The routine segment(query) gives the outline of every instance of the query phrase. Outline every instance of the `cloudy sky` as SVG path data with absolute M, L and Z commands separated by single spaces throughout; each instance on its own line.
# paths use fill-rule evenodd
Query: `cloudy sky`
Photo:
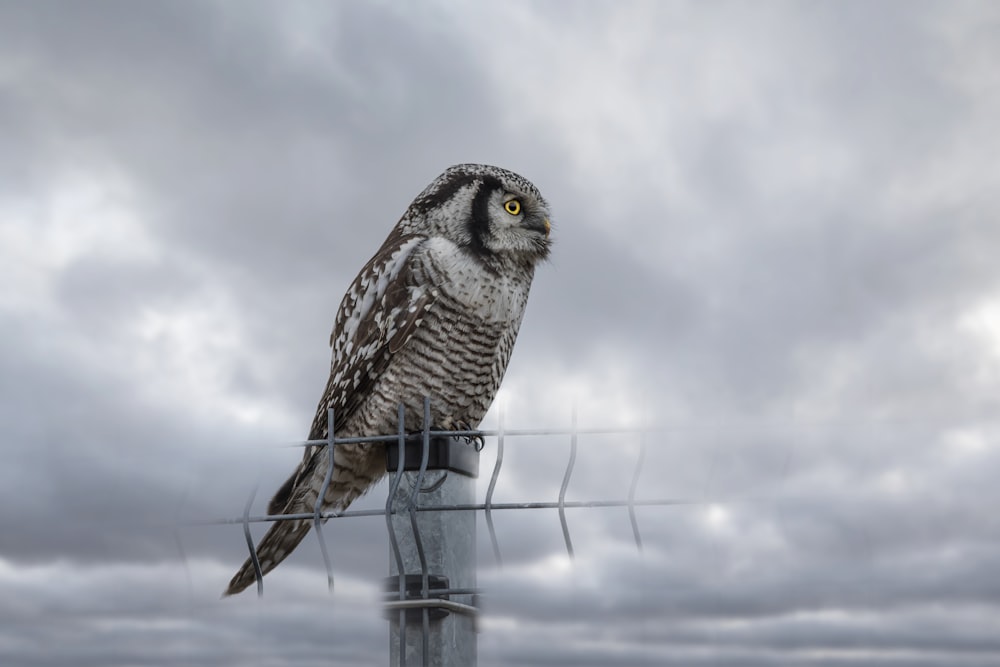
M 378 517 L 335 519 L 326 530 L 338 587 L 328 594 L 318 545 L 312 537 L 267 580 L 266 595 L 218 598 L 245 553 L 240 526 L 196 523 L 235 516 L 258 484 L 257 512 L 292 469 L 328 372 L 327 337 L 342 293 L 411 200 L 443 168 L 466 160 L 499 164 L 532 179 L 554 209 L 554 253 L 539 271 L 502 394 L 508 427 L 565 427 L 576 403 L 582 427 L 653 427 L 636 496 L 685 501 L 638 511 L 645 549 L 638 554 L 624 510 L 570 510 L 576 560 L 567 560 L 555 511 L 531 510 L 496 517 L 504 568 L 498 569 L 481 534 L 479 582 L 485 589 L 480 665 L 1000 665 L 1000 283 L 1000 10 L 989 2 L 764 2 L 401 3 L 13 1 L 0 4 L 0 661 L 5 665 L 370 665 L 387 660 L 387 629 L 375 597 L 389 564 L 384 522 Z M 496 501 L 554 500 L 569 450 L 564 438 L 509 439 Z M 639 450 L 635 435 L 582 437 L 570 500 L 624 499 Z M 384 485 L 356 507 L 384 503 Z

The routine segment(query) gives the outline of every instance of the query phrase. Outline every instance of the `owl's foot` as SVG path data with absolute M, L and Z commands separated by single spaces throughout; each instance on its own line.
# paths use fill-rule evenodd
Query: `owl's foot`
M 464 436 L 460 436 L 465 440 L 467 444 L 472 444 L 475 448 L 477 452 L 482 451 L 485 445 L 485 441 L 482 435 L 478 435 Z M 454 430 L 459 431 L 472 431 L 476 429 L 464 421 L 460 421 L 455 424 Z

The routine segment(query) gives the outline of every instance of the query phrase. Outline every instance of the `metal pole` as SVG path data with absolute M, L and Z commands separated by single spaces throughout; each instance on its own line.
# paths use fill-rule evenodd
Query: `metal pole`
M 448 667 L 473 667 L 477 664 L 476 613 L 473 598 L 476 585 L 476 511 L 408 511 L 412 499 L 422 508 L 473 504 L 475 500 L 475 476 L 478 472 L 478 455 L 475 470 L 436 469 L 435 463 L 428 466 L 424 458 L 425 472 L 404 472 L 394 496 L 390 528 L 394 532 L 399 559 L 390 544 L 390 575 L 399 576 L 398 560 L 402 561 L 408 593 L 405 600 L 399 600 L 399 579 L 390 578 L 386 605 L 390 622 L 390 667 L 414 667 L 421 665 Z M 460 448 L 473 450 L 473 444 L 454 439 L 434 441 L 433 445 L 455 452 Z M 405 457 L 404 469 L 409 469 L 422 457 L 412 450 Z M 421 482 L 422 490 L 414 495 L 414 485 Z M 401 642 L 401 620 L 404 634 Z

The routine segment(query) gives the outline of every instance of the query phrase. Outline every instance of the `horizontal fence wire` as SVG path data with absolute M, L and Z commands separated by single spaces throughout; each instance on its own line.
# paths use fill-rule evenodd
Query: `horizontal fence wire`
M 726 501 L 725 498 L 706 500 L 665 498 L 657 499 L 570 501 L 539 501 L 535 502 L 481 503 L 458 504 L 443 506 L 418 506 L 412 509 L 417 512 L 440 512 L 500 510 L 606 508 L 620 507 L 683 506 L 695 506 L 715 504 Z M 242 518 L 226 518 L 188 522 L 185 524 L 194 526 L 276 522 L 291 520 L 313 519 L 315 515 L 311 513 L 294 513 L 275 515 L 253 515 Z M 349 510 L 341 512 L 324 512 L 320 514 L 320 519 L 342 519 L 392 515 L 402 512 L 397 509 L 370 509 L 366 510 Z M 409 513 L 410 508 L 404 510 Z
M 335 447 L 339 445 L 376 442 L 397 444 L 400 453 L 398 468 L 390 478 L 387 500 L 383 509 L 323 511 L 321 505 L 334 473 L 335 457 L 328 457 L 329 467 L 313 512 L 299 513 L 251 515 L 249 511 L 255 498 L 256 488 L 252 491 L 241 517 L 189 521 L 187 525 L 214 525 L 241 524 L 257 570 L 256 555 L 248 524 L 312 519 L 319 535 L 324 563 L 330 572 L 330 559 L 321 531 L 322 523 L 328 520 L 380 516 L 386 517 L 391 549 L 397 551 L 395 531 L 391 527 L 391 516 L 398 513 L 473 511 L 483 511 L 495 559 L 499 566 L 503 562 L 493 520 L 493 511 L 539 509 L 554 509 L 558 511 L 567 553 L 572 558 L 574 551 L 565 509 L 626 507 L 636 547 L 642 549 L 642 539 L 635 510 L 639 507 L 706 505 L 711 501 L 686 498 L 636 498 L 646 451 L 647 434 L 662 432 L 662 429 L 630 428 L 576 428 L 577 416 L 574 408 L 571 428 L 505 429 L 503 411 L 498 409 L 498 428 L 494 430 L 441 430 L 425 429 L 413 435 L 404 430 L 405 417 L 404 408 L 400 404 L 398 433 L 366 436 L 297 441 L 293 446 L 299 447 L 320 446 Z M 405 466 L 405 444 L 416 439 L 421 443 L 421 465 L 418 471 L 421 481 L 426 470 L 430 441 L 442 438 L 481 439 L 496 437 L 496 456 L 484 502 L 435 506 L 418 506 L 414 494 L 404 508 L 393 507 L 392 499 L 398 489 Z M 570 450 L 557 501 L 495 502 L 494 497 L 503 464 L 507 439 L 533 436 L 570 436 Z M 573 501 L 565 499 L 574 470 L 578 447 L 578 437 L 582 435 L 638 435 L 639 447 L 627 496 L 623 499 Z M 328 433 L 333 433 L 333 410 L 328 413 Z M 333 578 L 329 574 L 329 586 L 333 588 Z M 429 415 L 429 402 L 424 411 Z
M 297 520 L 312 520 L 319 522 L 331 519 L 342 519 L 379 516 L 389 517 L 399 512 L 427 512 L 484 511 L 497 563 L 502 564 L 492 516 L 494 511 L 537 509 L 555 509 L 560 511 L 568 553 L 572 555 L 572 543 L 565 525 L 565 509 L 624 507 L 628 510 L 634 540 L 638 548 L 642 549 L 642 540 L 635 511 L 637 507 L 706 505 L 726 499 L 657 498 L 647 499 L 635 498 L 646 450 L 645 432 L 634 429 L 592 429 L 579 431 L 548 429 L 543 430 L 501 431 L 429 431 L 430 438 L 457 437 L 497 436 L 497 455 L 484 502 L 438 506 L 408 506 L 401 509 L 392 507 L 391 496 L 398 487 L 404 464 L 406 434 L 401 435 L 338 439 L 331 445 L 398 441 L 400 453 L 399 468 L 390 479 L 390 498 L 383 509 L 324 511 L 301 513 L 250 515 L 249 510 L 255 497 L 256 488 L 247 500 L 244 516 L 190 521 L 186 525 L 220 525 L 264 523 Z M 570 435 L 574 437 L 557 501 L 495 502 L 493 499 L 503 461 L 506 436 L 533 436 L 538 435 Z M 575 464 L 577 446 L 575 436 L 580 434 L 640 434 L 638 453 L 627 498 L 621 499 L 573 501 L 565 498 Z M 321 491 L 326 490 L 332 475 L 332 465 Z M 303 443 L 311 446 L 323 445 L 326 441 L 314 440 Z

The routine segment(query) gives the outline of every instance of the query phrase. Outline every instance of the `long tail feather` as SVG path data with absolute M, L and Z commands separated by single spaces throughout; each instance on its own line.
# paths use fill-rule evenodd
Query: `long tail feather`
M 256 548 L 262 574 L 265 575 L 272 570 L 287 557 L 302 540 L 310 530 L 313 521 L 297 519 L 293 520 L 274 522 Z M 231 580 L 228 587 L 222 596 L 230 596 L 241 592 L 256 581 L 256 576 L 251 557 L 247 559 Z

